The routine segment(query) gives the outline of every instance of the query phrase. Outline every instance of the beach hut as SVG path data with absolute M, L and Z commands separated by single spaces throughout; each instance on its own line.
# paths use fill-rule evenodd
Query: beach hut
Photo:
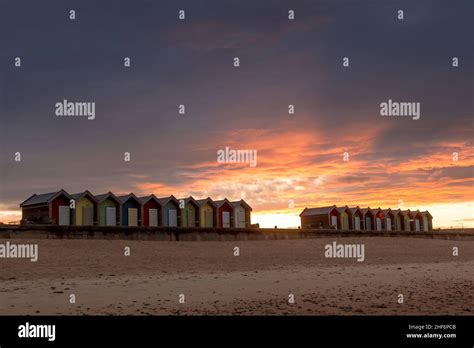
M 311 228 L 328 229 L 332 228 L 334 229 L 338 229 L 338 222 L 340 214 L 337 209 L 335 205 L 331 206 L 322 207 L 314 208 L 306 208 L 300 213 L 301 223 L 301 228 Z
M 191 196 L 187 198 L 179 199 L 180 206 L 181 210 L 181 227 L 198 227 L 200 218 L 199 215 L 199 205 L 197 201 Z
M 80 193 L 70 194 L 74 201 L 73 215 L 74 225 L 83 226 L 92 226 L 97 224 L 98 217 L 97 210 L 98 202 L 94 195 L 93 195 L 87 190 Z
M 384 213 L 380 207 L 379 208 L 372 210 L 372 212 L 374 215 L 374 226 L 376 231 L 382 231 L 384 228 L 384 220 L 385 218 Z
M 363 220 L 364 230 L 369 231 L 373 230 L 375 223 L 374 219 L 374 215 L 369 206 L 368 208 L 366 208 L 360 209 L 363 215 Z
M 115 226 L 120 225 L 120 209 L 121 203 L 118 197 L 111 192 L 94 196 L 98 203 L 98 224 L 101 226 Z
M 339 213 L 339 221 L 338 226 L 343 230 L 349 230 L 350 228 L 350 219 L 351 213 L 348 207 L 346 205 L 345 207 L 341 207 L 337 208 L 337 210 Z
M 196 200 L 199 205 L 200 217 L 200 227 L 213 227 L 217 226 L 217 207 L 213 200 L 209 197 L 205 199 Z
M 433 217 L 431 215 L 428 211 L 422 211 L 420 213 L 422 217 L 422 230 L 425 232 L 432 231 L 432 221 Z
M 411 230 L 417 232 L 421 231 L 422 221 L 422 216 L 419 210 L 415 210 L 417 211 L 411 211 L 411 217 L 412 217 L 410 221 L 411 223 Z
M 390 231 L 396 230 L 395 224 L 396 224 L 395 220 L 394 215 L 390 208 L 386 209 L 384 209 L 382 210 L 384 217 L 384 224 L 385 230 Z
M 141 216 L 142 204 L 138 197 L 131 193 L 130 194 L 121 196 L 118 197 L 121 203 L 121 226 L 137 226 L 141 225 Z
M 234 211 L 233 206 L 229 200 L 225 199 L 223 200 L 215 201 L 215 203 L 217 207 L 218 216 L 217 221 L 218 225 L 216 226 L 224 228 L 234 227 L 234 223 L 233 212 Z
M 409 209 L 407 210 L 400 211 L 400 214 L 402 218 L 402 230 L 405 231 L 411 231 L 411 220 L 412 216 L 410 211 Z
M 161 225 L 162 217 L 161 218 L 162 211 L 162 207 L 160 202 L 158 198 L 153 194 L 149 195 L 150 196 L 138 197 L 142 205 L 142 225 L 149 227 L 157 227 Z
M 181 210 L 179 206 L 179 201 L 172 195 L 168 197 L 159 198 L 162 208 L 162 225 L 170 227 L 176 227 L 180 225 L 181 214 Z
M 22 211 L 22 223 L 27 224 L 45 224 L 70 225 L 72 219 L 72 215 L 70 207 L 72 197 L 64 190 L 62 189 L 58 191 L 42 194 L 34 194 L 20 204 Z
M 363 214 L 358 206 L 356 207 L 349 208 L 350 214 L 350 220 L 351 224 L 350 229 L 355 230 L 362 230 L 363 222 Z
M 403 220 L 403 214 L 402 214 L 400 209 L 392 210 L 390 208 L 390 211 L 392 215 L 393 220 L 392 223 L 392 230 L 398 231 L 402 231 L 403 230 L 402 226 Z
M 235 201 L 231 202 L 232 205 L 234 209 L 234 223 L 236 228 L 249 228 L 251 223 L 251 214 L 252 208 L 242 199 L 239 201 Z

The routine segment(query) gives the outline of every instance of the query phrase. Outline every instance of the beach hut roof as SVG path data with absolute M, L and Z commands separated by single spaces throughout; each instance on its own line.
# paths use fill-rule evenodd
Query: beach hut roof
M 299 215 L 302 216 L 307 216 L 324 215 L 329 214 L 332 210 L 336 209 L 337 212 L 337 210 L 335 205 L 331 206 L 324 207 L 310 208 L 305 208 L 301 214 Z
M 47 193 L 36 195 L 38 194 L 34 194 L 31 196 L 26 200 L 20 204 L 20 207 L 35 205 L 42 204 L 46 204 L 62 194 L 66 195 L 70 200 L 72 197 L 65 190 L 61 189 L 61 190 L 54 192 Z
M 146 204 L 148 201 L 153 200 L 159 204 L 160 206 L 161 204 L 161 203 L 159 199 L 153 194 L 146 196 L 138 197 L 139 201 L 143 204 Z
M 96 197 L 89 191 L 87 190 L 83 191 L 85 192 L 71 194 L 71 197 L 76 201 L 82 198 L 83 197 L 87 196 L 92 199 L 95 203 L 98 203 L 98 201 Z
M 363 208 L 359 210 L 365 215 L 367 212 L 371 212 L 372 214 L 372 210 L 369 206 L 368 208 Z
M 113 194 L 113 193 L 109 191 L 108 193 L 96 195 L 95 196 L 96 199 L 99 203 L 106 200 L 106 199 L 111 198 L 118 203 L 121 203 L 118 197 Z
M 359 206 L 355 206 L 357 207 L 352 207 L 348 208 L 349 210 L 352 214 L 356 212 L 357 211 L 361 212 L 360 211 L 360 210 Z
M 118 200 L 119 199 L 121 203 L 125 203 L 126 202 L 130 199 L 134 199 L 137 203 L 141 204 L 141 202 L 139 198 L 134 194 L 132 193 L 130 193 L 127 195 L 118 196 Z
M 191 196 L 190 196 L 186 198 L 177 199 L 180 201 L 183 200 L 185 204 L 185 205 L 190 203 L 198 207 L 199 207 L 199 203 Z
M 350 210 L 347 205 L 343 207 L 338 207 L 336 208 L 338 212 L 341 212 L 339 213 L 343 212 L 350 211 Z
M 423 216 L 425 216 L 425 215 L 431 218 L 432 218 L 432 216 L 427 209 L 426 211 L 422 211 L 419 213 Z
M 165 205 L 169 202 L 172 201 L 176 204 L 179 205 L 179 201 L 173 195 L 166 197 L 158 198 L 159 202 L 164 206 Z
M 208 204 L 214 207 L 217 207 L 214 201 L 209 197 L 208 197 L 204 199 L 197 200 L 197 203 L 201 206 L 206 205 L 204 204 Z
M 234 201 L 230 203 L 235 207 L 239 206 L 243 206 L 246 210 L 252 211 L 252 209 L 249 204 L 248 204 L 242 199 L 238 201 Z
M 233 207 L 232 203 L 226 198 L 222 200 L 214 201 L 214 204 L 215 202 L 217 208 L 220 208 L 223 204 L 227 203 L 232 207 Z
M 411 211 L 412 218 L 413 217 L 417 217 L 415 216 L 420 215 L 420 211 L 417 209 L 418 210 Z

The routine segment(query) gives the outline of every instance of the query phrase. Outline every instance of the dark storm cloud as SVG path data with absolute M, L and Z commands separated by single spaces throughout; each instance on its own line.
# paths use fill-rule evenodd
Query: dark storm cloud
M 325 135 L 325 139 L 313 147 L 314 155 L 305 157 L 304 165 L 314 161 L 330 167 L 334 160 L 333 148 L 347 148 L 352 153 L 358 146 L 354 135 L 369 134 L 372 147 L 354 157 L 368 163 L 366 169 L 371 170 L 371 163 L 397 163 L 445 151 L 444 143 L 472 143 L 472 103 L 473 59 L 472 44 L 464 33 L 472 31 L 473 5 L 468 1 L 402 1 L 384 2 L 362 1 L 70 1 L 0 1 L 0 137 L 1 157 L 0 202 L 12 206 L 31 193 L 63 188 L 73 191 L 88 188 L 97 192 L 112 189 L 133 190 L 137 181 L 159 182 L 174 187 L 189 183 L 188 169 L 196 164 L 215 161 L 215 150 L 227 146 L 229 132 L 243 128 L 272 130 L 276 139 L 282 130 L 280 121 L 288 119 L 287 105 L 296 104 L 295 133 L 303 129 Z M 54 103 L 63 99 L 93 101 L 97 103 L 97 116 L 94 121 L 54 118 Z M 379 115 L 379 104 L 388 99 L 422 102 L 421 120 L 385 119 Z M 452 55 L 459 56 L 462 67 L 458 74 L 449 65 Z M 398 23 L 394 14 L 399 7 L 405 9 L 407 20 Z M 24 64 L 20 70 L 12 67 L 12 58 L 20 55 Z M 295 9 L 297 21 L 289 23 L 286 19 L 289 8 Z M 20 164 L 11 161 L 16 150 L 22 152 L 24 161 Z M 341 65 L 343 56 L 351 57 L 351 69 L 344 69 Z M 203 166 L 194 172 L 218 173 L 219 169 Z M 238 74 L 231 63 L 234 56 L 242 58 Z M 177 10 L 186 9 L 186 22 L 177 21 Z M 71 22 L 66 15 L 71 8 L 77 10 L 77 20 Z M 186 104 L 187 115 L 178 118 L 178 104 Z M 122 159 L 125 150 L 131 153 L 132 161 L 125 165 Z M 132 68 L 124 69 L 122 59 L 131 56 Z M 359 177 L 377 179 L 378 174 L 364 174 Z M 350 182 L 355 176 L 345 176 L 342 181 Z

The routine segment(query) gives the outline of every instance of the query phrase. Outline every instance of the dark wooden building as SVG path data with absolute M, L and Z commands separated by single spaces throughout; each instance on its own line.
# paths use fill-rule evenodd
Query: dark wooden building
M 22 211 L 22 217 L 21 224 L 45 224 L 70 225 L 72 218 L 72 211 L 70 208 L 70 202 L 72 198 L 65 190 L 59 190 L 59 191 L 42 194 L 34 194 L 26 200 L 20 204 Z
M 305 208 L 300 215 L 301 221 L 301 228 L 306 229 L 312 228 L 319 229 L 339 229 L 338 222 L 340 218 L 340 214 L 337 209 L 335 205 L 333 206 L 322 207 L 314 208 Z

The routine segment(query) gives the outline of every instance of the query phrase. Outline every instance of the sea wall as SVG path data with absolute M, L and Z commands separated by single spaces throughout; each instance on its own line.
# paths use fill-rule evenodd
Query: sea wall
M 474 240 L 474 229 L 449 229 L 426 232 L 384 231 L 354 231 L 307 229 L 272 229 L 262 228 L 254 229 L 218 228 L 190 228 L 168 227 L 137 227 L 67 226 L 45 225 L 0 225 L 0 238 L 19 239 L 109 239 L 135 240 L 182 241 L 222 241 L 245 240 L 275 240 L 298 239 L 329 237 L 405 237 L 451 239 L 463 239 Z

